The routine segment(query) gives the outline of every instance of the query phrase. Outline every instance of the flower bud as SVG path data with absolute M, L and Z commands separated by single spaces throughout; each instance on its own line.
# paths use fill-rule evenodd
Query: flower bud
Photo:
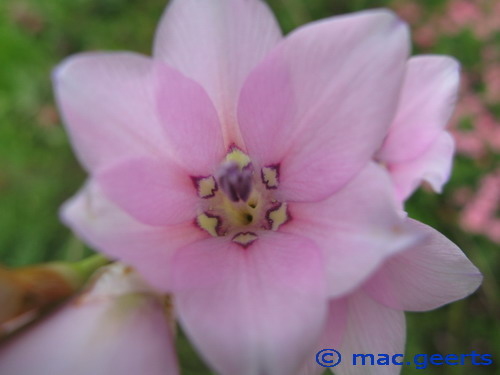
M 102 269 L 79 296 L 52 315 L 8 340 L 0 348 L 0 375 L 107 375 L 111 374 L 130 375 L 144 374 L 153 375 L 177 375 L 178 371 L 172 339 L 172 331 L 165 313 L 165 297 L 159 295 L 142 281 L 136 272 L 122 264 L 114 264 Z
M 77 292 L 95 269 L 105 264 L 107 260 L 98 255 L 76 263 L 57 262 L 11 269 L 0 266 L 0 337 L 13 331 L 34 319 L 42 313 Z

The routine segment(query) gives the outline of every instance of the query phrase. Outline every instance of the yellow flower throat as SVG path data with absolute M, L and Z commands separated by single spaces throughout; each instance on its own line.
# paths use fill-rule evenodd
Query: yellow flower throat
M 272 165 L 263 167 L 256 172 L 249 156 L 236 147 L 232 147 L 229 151 L 219 169 L 214 175 L 192 178 L 198 195 L 201 199 L 200 212 L 197 216 L 195 222 L 200 229 L 215 237 L 228 237 L 234 242 L 246 248 L 258 239 L 259 232 L 266 230 L 276 231 L 284 224 L 290 220 L 287 203 L 278 201 L 275 197 L 275 192 L 279 186 L 279 165 Z

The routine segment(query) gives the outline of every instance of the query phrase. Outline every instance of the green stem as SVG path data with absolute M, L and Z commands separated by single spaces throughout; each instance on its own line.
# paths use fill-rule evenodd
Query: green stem
M 80 279 L 82 285 L 84 283 L 94 274 L 94 272 L 98 269 L 110 263 L 111 261 L 105 257 L 99 254 L 96 254 L 80 261 L 74 263 L 70 263 L 70 267 L 75 271 Z

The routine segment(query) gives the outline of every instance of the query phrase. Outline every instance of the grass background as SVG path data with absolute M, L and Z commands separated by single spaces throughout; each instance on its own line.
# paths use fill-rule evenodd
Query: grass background
M 92 253 L 58 221 L 58 207 L 77 190 L 86 177 L 74 157 L 54 106 L 50 78 L 52 68 L 65 57 L 76 52 L 92 50 L 132 50 L 149 54 L 156 25 L 165 5 L 164 0 L 46 0 L 1 0 L 0 5 L 0 262 L 12 266 L 17 266 L 58 259 L 77 260 Z M 500 348 L 499 298 L 500 248 L 485 238 L 463 232 L 456 221 L 461 208 L 450 197 L 455 188 L 463 186 L 476 187 L 481 174 L 499 164 L 497 157 L 481 167 L 471 159 L 459 155 L 456 161 L 453 176 L 442 196 L 420 191 L 410 201 L 408 207 L 410 215 L 437 228 L 460 246 L 485 275 L 484 285 L 472 297 L 431 312 L 408 315 L 407 356 L 422 353 L 469 353 L 473 350 L 493 355 L 495 364 L 491 366 L 431 366 L 425 370 L 403 367 L 403 374 L 499 374 Z M 309 21 L 351 11 L 383 6 L 393 7 L 393 2 L 381 0 L 269 0 L 285 32 Z M 480 42 L 465 32 L 456 36 L 443 38 L 429 51 L 414 51 L 452 54 L 460 59 L 466 69 L 480 69 Z M 183 375 L 210 374 L 182 334 L 177 342 Z M 429 15 L 444 12 L 446 0 L 421 0 Z

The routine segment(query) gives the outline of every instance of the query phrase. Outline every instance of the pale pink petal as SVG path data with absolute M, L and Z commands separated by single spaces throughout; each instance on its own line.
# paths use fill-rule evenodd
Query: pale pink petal
M 391 309 L 373 300 L 361 290 L 348 296 L 347 301 L 339 300 L 341 304 L 347 303 L 347 322 L 342 339 L 342 343 L 339 348 L 342 355 L 342 362 L 334 368 L 335 375 L 398 375 L 403 367 L 391 363 L 392 355 L 404 353 L 405 341 L 405 318 L 403 312 Z M 358 364 L 362 363 L 361 359 L 357 360 L 358 366 L 352 366 L 352 355 L 370 353 L 375 356 L 375 361 L 380 358 L 378 353 L 389 354 L 388 365 L 383 364 L 367 365 L 363 366 Z M 330 303 L 331 309 L 335 307 L 336 301 Z M 404 359 L 397 356 L 396 361 L 400 362 Z M 330 318 L 335 320 L 335 315 Z
M 303 367 L 299 373 L 299 375 L 319 375 L 324 374 L 326 368 L 317 364 L 317 359 L 321 361 L 326 360 L 333 364 L 338 359 L 331 350 L 327 352 L 322 352 L 327 355 L 324 358 L 321 353 L 318 358 L 318 352 L 328 349 L 332 349 L 340 351 L 341 343 L 347 327 L 348 311 L 348 297 L 343 298 L 335 299 L 329 304 L 327 321 L 323 328 L 322 336 L 317 346 L 311 354 L 306 360 Z M 341 361 L 349 360 L 345 357 L 341 357 Z
M 399 163 L 389 164 L 388 165 L 395 186 L 397 197 L 400 201 L 406 200 L 418 187 L 422 181 L 427 181 L 436 192 L 441 192 L 444 185 L 450 178 L 453 162 L 453 158 L 455 150 L 455 143 L 452 136 L 447 132 L 442 132 L 428 149 L 423 152 L 420 156 L 413 160 Z
M 449 121 L 455 107 L 458 92 L 460 76 L 460 68 L 458 62 L 452 58 L 443 56 L 420 56 L 409 59 L 405 80 L 401 96 L 401 101 L 395 118 L 391 126 L 389 134 L 377 158 L 385 162 L 392 163 L 414 160 L 427 150 L 441 133 Z
M 114 281 L 114 285 L 123 293 L 110 295 L 100 292 L 82 296 L 68 304 L 54 315 L 18 336 L 0 348 L 0 374 L 5 375 L 106 375 L 112 374 L 129 375 L 145 374 L 152 375 L 174 375 L 179 373 L 173 345 L 171 331 L 164 314 L 164 308 L 159 298 L 154 295 L 133 289 L 128 291 Z
M 104 170 L 97 174 L 97 180 L 107 197 L 139 221 L 149 225 L 160 226 L 176 224 L 192 220 L 196 215 L 196 211 L 199 200 L 196 190 L 190 177 L 187 172 L 172 163 L 143 158 L 129 160 Z
M 337 17 L 302 27 L 288 36 L 250 76 L 243 87 L 238 110 L 238 120 L 247 151 L 259 165 L 280 164 L 280 188 L 287 200 L 316 201 L 325 198 L 346 184 L 372 157 L 381 144 L 395 112 L 408 54 L 409 40 L 407 27 L 392 12 L 382 10 Z
M 433 309 L 456 300 L 464 298 L 476 290 L 481 283 L 482 276 L 478 269 L 471 263 L 460 249 L 444 236 L 430 227 L 415 221 L 411 221 L 412 227 L 427 237 L 424 243 L 415 246 L 390 258 L 363 287 L 372 297 L 389 307 L 400 310 L 421 311 Z
M 129 53 L 82 54 L 71 58 L 56 69 L 54 76 L 55 88 L 59 106 L 76 150 L 83 164 L 92 172 L 131 158 L 148 157 L 159 159 L 173 158 L 196 174 L 210 173 L 223 156 L 224 149 L 216 111 L 203 89 L 199 85 L 162 63 L 142 56 Z
M 246 249 L 226 239 L 213 239 L 202 241 L 179 250 L 172 265 L 174 291 L 177 311 L 181 322 L 188 335 L 201 353 L 220 375 L 255 375 L 260 374 L 289 375 L 294 373 L 318 340 L 324 321 L 327 303 L 325 295 L 322 259 L 314 243 L 304 238 L 273 232 L 270 236 L 261 236 Z
M 154 72 L 152 60 L 140 55 L 129 53 L 88 53 L 71 57 L 63 62 L 54 72 L 54 82 L 57 101 L 74 147 L 83 165 L 91 171 L 126 158 L 141 156 L 164 156 L 169 146 L 162 133 L 162 127 L 157 116 L 155 93 Z
M 330 297 L 339 296 L 355 288 L 380 266 L 384 260 L 395 252 L 405 248 L 409 244 L 420 239 L 405 228 L 404 221 L 400 216 L 389 176 L 383 168 L 375 164 L 370 164 L 353 180 L 341 190 L 326 200 L 316 203 L 296 203 L 288 205 L 292 220 L 281 228 L 286 231 L 314 239 L 324 253 Z
M 207 236 L 204 232 L 196 228 L 192 221 L 172 226 L 158 227 L 148 226 L 137 221 L 104 197 L 103 193 L 96 183 L 91 181 L 74 197 L 63 205 L 61 212 L 62 220 L 67 225 L 81 238 L 96 250 L 100 251 L 113 258 L 119 259 L 129 264 L 133 264 L 152 285 L 164 291 L 168 291 L 168 276 L 166 270 L 173 252 L 177 249 Z
M 216 106 L 224 129 L 226 143 L 237 142 L 237 127 L 235 121 L 235 108 L 240 89 L 250 70 L 258 64 L 282 37 L 277 23 L 267 4 L 259 0 L 222 0 L 208 1 L 186 0 L 174 0 L 166 10 L 157 32 L 154 49 L 154 56 L 163 60 L 203 86 Z
M 193 173 L 204 175 L 213 173 L 227 151 L 224 146 L 218 116 L 213 104 L 201 86 L 197 83 L 187 78 L 180 73 L 162 64 L 158 64 L 156 68 L 158 90 L 157 101 L 159 115 L 168 139 L 171 152 L 178 163 L 183 165 Z

